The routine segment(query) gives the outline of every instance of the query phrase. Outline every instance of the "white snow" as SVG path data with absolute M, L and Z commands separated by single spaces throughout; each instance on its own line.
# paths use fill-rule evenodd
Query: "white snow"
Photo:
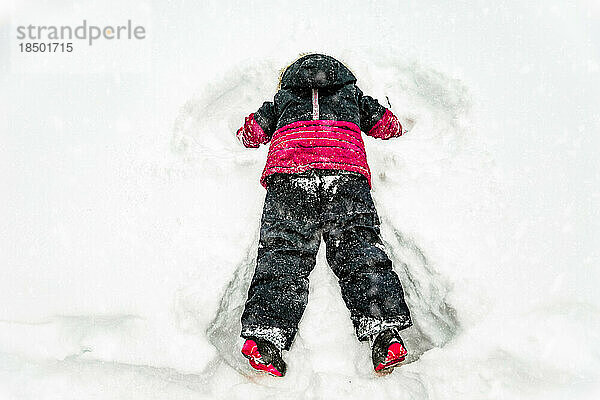
M 0 399 L 364 399 L 596 399 L 600 394 L 600 213 L 600 134 L 600 7 L 596 1 L 479 1 L 469 2 L 399 1 L 253 2 L 109 1 L 92 4 L 77 2 L 6 1 L 0 7 L 0 133 Z M 412 358 L 390 375 L 378 377 L 372 372 L 367 345 L 356 341 L 335 277 L 326 265 L 322 246 L 312 278 L 309 303 L 292 350 L 285 354 L 289 374 L 281 380 L 254 374 L 239 353 L 239 318 L 252 272 L 265 190 L 258 184 L 267 149 L 244 149 L 234 136 L 244 117 L 274 95 L 280 69 L 306 51 L 325 52 L 341 59 L 356 73 L 362 90 L 386 103 L 386 95 L 397 114 L 417 121 L 410 134 L 387 142 L 365 138 L 386 248 L 403 282 L 416 325 L 405 333 Z M 146 40 L 78 45 L 72 54 L 21 54 L 17 50 L 16 25 L 80 23 L 84 19 L 100 25 L 131 20 L 146 27 Z

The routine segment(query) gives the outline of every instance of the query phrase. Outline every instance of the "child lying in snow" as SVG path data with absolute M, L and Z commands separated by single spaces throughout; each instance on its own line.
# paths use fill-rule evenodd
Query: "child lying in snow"
M 374 367 L 378 371 L 394 367 L 408 355 L 398 332 L 412 325 L 401 284 L 384 249 L 380 234 L 378 217 L 370 192 L 371 179 L 361 132 L 380 139 L 387 139 L 403 135 L 402 127 L 392 112 L 361 92 L 351 71 L 333 57 L 319 54 L 312 54 L 300 58 L 285 69 L 274 102 L 265 102 L 259 110 L 246 118 L 244 125 L 236 134 L 245 147 L 254 147 L 271 142 L 267 160 L 261 180 L 267 191 L 261 224 L 257 263 L 242 317 L 242 337 L 246 339 L 242 352 L 253 368 L 279 376 L 285 375 L 286 365 L 281 356 L 282 350 L 289 350 L 308 299 L 309 274 L 313 268 L 322 235 L 326 244 L 327 261 L 338 278 L 343 299 L 350 312 L 358 340 L 370 340 Z

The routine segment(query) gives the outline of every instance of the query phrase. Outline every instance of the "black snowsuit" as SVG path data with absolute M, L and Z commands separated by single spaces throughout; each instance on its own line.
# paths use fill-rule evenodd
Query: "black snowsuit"
M 314 267 L 321 237 L 325 240 L 327 261 L 338 279 L 345 303 L 349 310 L 359 341 L 389 327 L 406 328 L 412 324 L 400 282 L 384 249 L 379 230 L 380 222 L 370 192 L 368 178 L 359 173 L 333 169 L 312 169 L 300 173 L 274 173 L 266 179 L 267 193 L 262 216 L 257 263 L 242 318 L 242 337 L 258 337 L 269 340 L 281 349 L 289 349 L 308 300 L 309 275 Z M 355 110 L 349 117 L 357 120 L 359 126 L 371 128 L 376 121 L 365 122 L 357 109 L 342 104 L 337 114 Z M 351 74 L 341 63 L 329 57 L 317 59 L 327 68 L 343 68 Z M 281 112 L 285 120 L 294 122 L 294 112 Z M 355 91 L 345 81 L 338 89 Z M 287 74 L 299 61 L 288 68 L 282 79 L 294 79 Z M 297 85 L 303 80 L 302 74 L 296 74 Z M 372 119 L 381 116 L 382 112 L 368 115 Z M 343 71 L 336 76 L 348 76 Z M 350 97 L 356 99 L 356 92 Z

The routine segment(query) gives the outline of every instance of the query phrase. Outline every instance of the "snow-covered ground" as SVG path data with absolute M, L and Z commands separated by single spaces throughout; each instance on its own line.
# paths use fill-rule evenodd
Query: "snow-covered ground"
M 56 2 L 4 0 L 0 5 L 0 399 L 364 399 L 596 399 L 600 394 L 600 158 L 600 4 L 596 1 L 409 1 L 235 2 L 150 1 Z M 357 342 L 335 278 L 321 252 L 312 277 L 309 303 L 292 350 L 285 355 L 289 374 L 281 380 L 252 373 L 239 353 L 239 318 L 252 271 L 264 191 L 258 183 L 267 149 L 247 150 L 236 142 L 234 132 L 246 116 L 275 94 L 279 69 L 306 51 L 328 53 L 344 61 L 358 76 L 360 89 L 386 103 L 386 95 L 395 113 L 418 121 L 408 136 L 386 142 L 365 138 L 384 239 L 405 287 L 416 325 L 405 333 L 412 358 L 390 375 L 377 378 L 371 369 L 368 346 Z M 17 51 L 16 25 L 80 24 L 83 19 L 98 25 L 133 21 L 146 27 L 146 40 L 78 44 L 72 54 L 22 54 Z

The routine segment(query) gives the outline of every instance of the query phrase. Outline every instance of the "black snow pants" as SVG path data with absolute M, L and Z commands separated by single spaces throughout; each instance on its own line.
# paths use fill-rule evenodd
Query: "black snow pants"
M 350 312 L 358 339 L 364 340 L 382 330 L 391 327 L 402 329 L 411 326 L 410 314 L 405 301 L 401 284 L 384 249 L 379 230 L 379 221 L 366 178 L 360 174 L 334 170 L 311 170 L 301 174 L 274 174 L 269 179 L 262 218 L 257 263 L 242 318 L 242 337 L 259 337 L 270 341 L 282 349 L 289 349 L 297 331 L 299 322 L 308 301 L 309 275 L 314 267 L 322 236 L 325 242 L 327 261 L 338 279 L 343 299 Z

